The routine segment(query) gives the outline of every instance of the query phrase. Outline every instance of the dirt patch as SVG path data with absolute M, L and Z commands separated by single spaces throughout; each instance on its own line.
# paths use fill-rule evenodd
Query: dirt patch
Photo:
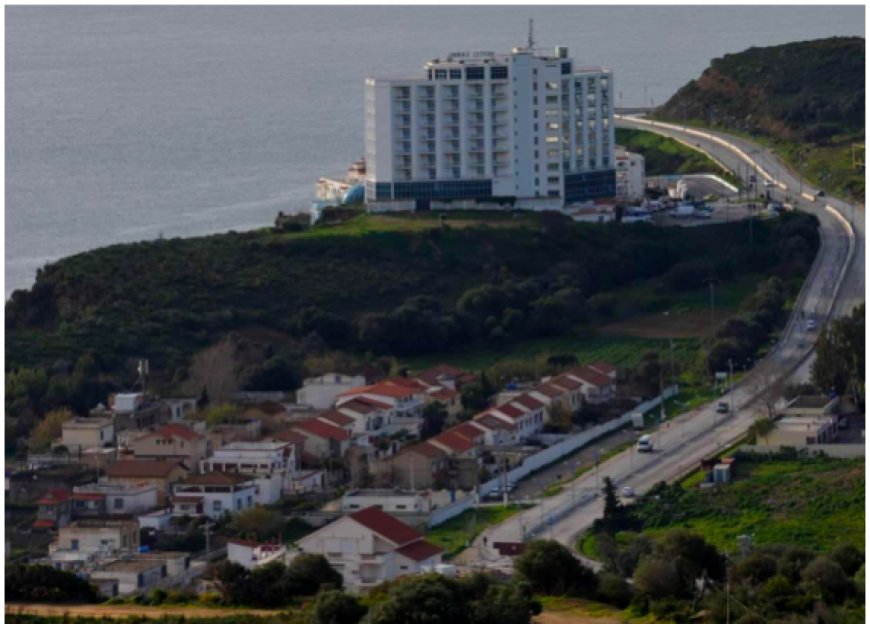
M 661 313 L 639 316 L 627 320 L 609 324 L 601 328 L 601 333 L 616 334 L 655 339 L 704 337 L 712 334 L 720 324 L 732 316 L 732 312 L 722 310 L 716 311 L 711 315 L 710 310 L 692 310 L 680 312 Z
M 239 615 L 262 616 L 273 616 L 281 612 L 276 610 L 238 609 L 229 609 L 198 607 L 153 607 L 134 605 L 58 605 L 36 604 L 6 604 L 5 614 L 23 614 L 45 616 L 96 617 L 121 618 L 136 616 L 158 619 L 168 616 L 180 616 L 206 618 Z
M 533 624 L 623 624 L 624 620 L 606 615 L 596 616 L 581 614 L 571 611 L 562 611 L 554 612 L 546 611 L 533 618 Z

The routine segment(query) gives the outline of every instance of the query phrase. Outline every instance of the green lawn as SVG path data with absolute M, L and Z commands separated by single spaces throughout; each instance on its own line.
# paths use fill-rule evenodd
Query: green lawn
M 482 507 L 468 510 L 428 531 L 425 538 L 432 543 L 445 549 L 444 558 L 449 559 L 457 555 L 469 545 L 473 539 L 487 527 L 500 523 L 527 507 L 522 505 L 511 505 L 504 507 L 500 506 Z

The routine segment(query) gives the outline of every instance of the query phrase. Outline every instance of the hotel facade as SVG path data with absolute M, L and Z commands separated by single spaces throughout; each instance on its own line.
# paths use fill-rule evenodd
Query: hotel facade
M 546 210 L 615 197 L 614 125 L 612 104 L 614 89 L 612 72 L 603 68 L 578 68 L 568 54 L 568 48 L 558 47 L 550 54 L 531 48 L 514 48 L 510 55 L 487 52 L 460 52 L 426 62 L 422 76 L 411 80 L 370 78 L 366 80 L 365 109 L 366 170 L 365 187 L 366 203 L 371 211 L 480 207 L 487 204 Z

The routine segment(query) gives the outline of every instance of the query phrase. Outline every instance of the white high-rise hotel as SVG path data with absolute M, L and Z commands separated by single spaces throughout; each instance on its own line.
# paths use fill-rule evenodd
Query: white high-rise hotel
M 551 209 L 615 195 L 614 132 L 612 113 L 613 75 L 605 68 L 577 68 L 564 47 L 557 47 L 552 55 L 534 49 L 531 41 L 528 47 L 515 49 L 509 54 L 457 52 L 425 64 L 423 77 L 412 79 L 366 79 L 366 199 L 370 210 L 405 210 L 445 207 L 471 207 L 480 202 L 504 203 L 514 201 L 517 208 Z

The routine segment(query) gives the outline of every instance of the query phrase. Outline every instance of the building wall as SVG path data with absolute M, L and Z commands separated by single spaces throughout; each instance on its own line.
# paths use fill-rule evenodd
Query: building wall
M 354 511 L 377 505 L 384 511 L 388 513 L 408 513 L 414 511 L 421 511 L 425 512 L 429 510 L 428 500 L 416 494 L 403 495 L 393 494 L 386 495 L 382 494 L 362 492 L 358 494 L 348 493 L 342 499 L 342 511 Z
M 62 430 L 61 443 L 69 449 L 70 453 L 76 453 L 81 449 L 106 446 L 112 442 L 114 438 L 114 427 L 111 421 L 106 422 L 100 426 L 88 426 L 84 427 L 78 424 L 73 421 L 65 425 Z
M 106 483 L 115 483 L 133 486 L 144 483 L 155 486 L 157 493 L 157 505 L 165 505 L 173 484 L 187 476 L 187 471 L 180 467 L 173 469 L 168 478 L 148 477 L 105 477 Z
M 310 405 L 316 409 L 326 409 L 332 406 L 338 394 L 355 387 L 365 385 L 365 378 L 361 376 L 352 376 L 336 374 L 328 374 L 321 384 L 322 377 L 314 380 L 306 380 L 304 386 L 297 391 L 297 403 Z
M 139 546 L 139 528 L 137 522 L 131 522 L 118 526 L 96 527 L 81 527 L 69 526 L 59 529 L 57 544 L 58 548 L 68 550 L 76 550 L 88 553 L 95 553 L 122 549 L 137 550 Z
M 179 458 L 194 470 L 198 467 L 200 460 L 206 457 L 208 448 L 208 440 L 204 437 L 193 440 L 188 440 L 173 436 L 170 440 L 159 435 L 148 435 L 132 441 L 132 447 L 136 458 L 157 459 Z

